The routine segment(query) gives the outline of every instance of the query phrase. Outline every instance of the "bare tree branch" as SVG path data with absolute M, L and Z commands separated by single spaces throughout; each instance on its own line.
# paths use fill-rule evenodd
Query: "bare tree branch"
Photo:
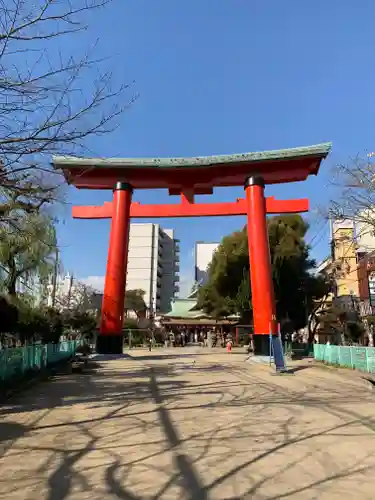
M 356 225 L 357 237 L 359 238 L 365 234 L 375 232 L 375 165 L 369 157 L 365 159 L 358 157 L 353 159 L 347 164 L 341 164 L 336 167 L 333 179 L 332 184 L 340 194 L 336 199 L 331 200 L 329 208 L 329 215 L 335 220 L 344 220 L 351 221 Z
M 112 0 L 15 0 L 0 0 L 0 156 L 3 164 L 0 170 L 0 183 L 7 181 L 9 190 L 12 182 L 18 183 L 18 175 L 32 169 L 48 169 L 47 156 L 53 153 L 78 155 L 84 150 L 86 138 L 110 132 L 116 125 L 116 120 L 133 100 L 134 96 L 126 101 L 124 95 L 129 85 L 112 86 L 113 78 L 111 72 L 97 70 L 105 60 L 91 56 L 97 52 L 97 43 L 80 56 L 61 53 L 57 50 L 66 36 L 79 36 L 79 32 L 88 28 L 83 19 L 88 11 L 105 7 Z M 83 76 L 90 74 L 90 87 L 83 86 Z

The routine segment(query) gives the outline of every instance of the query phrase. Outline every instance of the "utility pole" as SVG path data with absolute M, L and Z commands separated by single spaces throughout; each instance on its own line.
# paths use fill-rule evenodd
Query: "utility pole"
M 329 213 L 329 219 L 330 237 L 330 241 L 331 253 L 332 263 L 335 259 L 335 248 L 333 230 L 333 222 L 331 213 Z
M 52 308 L 55 308 L 56 302 L 57 283 L 59 264 L 59 252 L 58 248 L 56 248 L 55 253 L 55 261 L 53 277 L 52 299 Z
M 68 297 L 68 310 L 70 310 L 71 296 L 73 284 L 74 278 L 73 273 L 72 273 L 69 279 Z

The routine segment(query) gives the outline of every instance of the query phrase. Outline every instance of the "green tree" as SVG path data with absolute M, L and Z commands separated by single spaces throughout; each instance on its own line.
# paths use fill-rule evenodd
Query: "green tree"
M 64 311 L 61 316 L 62 316 L 63 325 L 77 331 L 82 334 L 92 334 L 97 327 L 98 322 L 96 316 L 92 313 L 88 311 L 80 311 L 75 310 L 71 311 Z
M 225 317 L 237 312 L 245 310 L 240 308 L 244 301 L 243 293 L 245 292 L 250 298 L 250 290 L 246 293 L 246 274 L 249 270 L 249 264 L 247 242 L 247 237 L 245 231 L 238 231 L 230 235 L 225 237 L 220 245 L 214 254 L 208 269 L 208 281 L 206 285 L 199 289 L 198 298 L 198 306 L 202 308 L 209 314 L 217 318 L 221 317 Z
M 295 329 L 307 325 L 307 315 L 312 309 L 315 299 L 321 297 L 326 291 L 320 279 L 311 274 L 315 264 L 309 256 L 309 250 L 304 238 L 309 227 L 300 215 L 285 215 L 268 218 L 268 228 L 277 313 L 280 322 L 287 321 L 292 322 Z M 208 283 L 200 289 L 198 296 L 198 305 L 203 308 L 206 312 L 215 316 L 227 316 L 235 312 L 240 314 L 244 320 L 248 321 L 252 314 L 251 301 L 251 285 L 249 277 L 249 262 L 247 232 L 246 228 L 224 238 L 214 255 L 208 270 Z
M 139 317 L 141 313 L 145 312 L 147 308 L 144 299 L 145 291 L 138 289 L 133 290 L 127 290 L 125 295 L 125 299 L 124 310 L 131 310 Z
M 17 293 L 16 288 L 17 282 L 21 279 L 25 280 L 31 275 L 36 275 L 42 279 L 50 273 L 53 266 L 56 246 L 56 234 L 54 225 L 52 221 L 48 216 L 41 214 L 24 214 L 18 221 L 18 227 L 11 230 L 8 225 L 0 226 L 0 276 L 5 290 L 10 297 L 16 297 Z

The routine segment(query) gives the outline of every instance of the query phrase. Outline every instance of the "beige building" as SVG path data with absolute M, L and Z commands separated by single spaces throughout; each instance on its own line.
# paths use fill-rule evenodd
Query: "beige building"
M 359 289 L 357 267 L 357 251 L 358 247 L 356 239 L 356 228 L 353 221 L 334 221 L 332 231 L 333 248 L 334 262 L 333 262 L 336 285 L 336 296 L 359 296 Z
M 358 297 L 361 295 L 358 275 L 358 262 L 363 255 L 373 252 L 375 249 L 375 238 L 373 226 L 364 223 L 347 220 L 339 220 L 332 223 L 332 258 L 327 259 L 319 266 L 327 272 L 334 274 L 336 286 L 336 296 L 353 296 Z

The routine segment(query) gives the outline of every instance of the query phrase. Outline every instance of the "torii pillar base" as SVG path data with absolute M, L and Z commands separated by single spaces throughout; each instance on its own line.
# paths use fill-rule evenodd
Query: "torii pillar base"
M 96 341 L 96 352 L 99 354 L 123 354 L 123 335 L 101 335 L 99 334 Z
M 269 356 L 270 352 L 270 345 L 269 336 L 261 334 L 255 334 L 253 335 L 254 355 L 259 356 Z

